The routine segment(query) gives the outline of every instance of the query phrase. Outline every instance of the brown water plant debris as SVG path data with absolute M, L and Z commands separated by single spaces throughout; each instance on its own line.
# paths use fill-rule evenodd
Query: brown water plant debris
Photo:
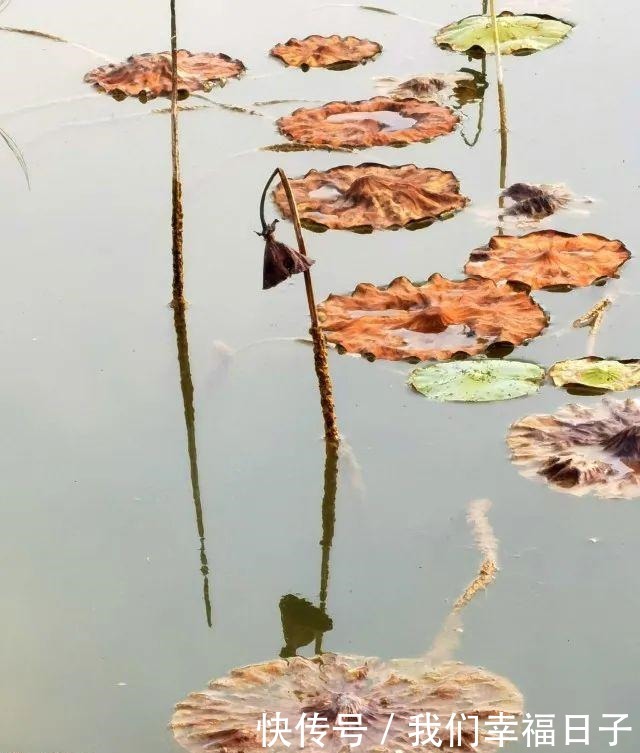
M 369 100 L 353 102 L 332 102 L 320 107 L 299 109 L 290 115 L 280 118 L 277 122 L 280 132 L 294 142 L 335 147 L 346 147 L 363 148 L 375 146 L 399 146 L 411 143 L 427 141 L 452 132 L 458 123 L 458 116 L 450 109 L 431 102 L 422 102 L 416 99 L 397 100 L 386 97 L 376 97 Z
M 118 100 L 128 97 L 137 97 L 143 102 L 161 96 L 171 96 L 171 52 L 134 54 L 123 62 L 101 66 L 86 74 L 84 80 L 99 90 L 109 94 Z M 217 84 L 224 84 L 228 78 L 238 78 L 245 70 L 244 63 L 221 53 L 192 53 L 185 50 L 178 50 L 178 95 L 180 100 L 197 91 L 209 91 Z
M 557 211 L 569 205 L 573 199 L 572 193 L 563 184 L 539 184 L 515 183 L 501 193 L 501 197 L 510 199 L 512 203 L 507 207 L 504 213 L 505 216 L 521 217 L 533 220 L 540 220 L 552 215 Z
M 528 293 L 509 283 L 499 285 L 479 278 L 451 281 L 435 273 L 425 284 L 417 285 L 403 277 L 396 278 L 388 287 L 383 288 L 367 283 L 359 284 L 351 295 L 332 295 L 318 307 L 319 320 L 329 341 L 348 352 L 390 360 L 444 360 L 490 352 L 504 354 L 541 333 L 548 324 L 547 315 Z
M 302 223 L 311 229 L 343 229 L 369 232 L 374 229 L 394 229 L 406 226 L 412 229 L 430 224 L 437 219 L 445 219 L 466 206 L 468 199 L 460 194 L 458 181 L 452 173 L 433 168 L 419 168 L 414 165 L 392 167 L 371 163 L 366 163 L 356 166 L 339 166 L 326 171 L 312 170 L 303 177 L 290 181 Z M 289 218 L 290 214 L 283 188 L 279 185 L 274 192 L 274 200 L 284 216 Z
M 443 103 L 450 99 L 456 99 L 461 104 L 465 104 L 481 98 L 487 85 L 485 80 L 476 72 L 462 70 L 452 73 L 439 73 L 420 75 L 404 80 L 394 77 L 380 77 L 375 79 L 376 87 L 381 95 L 391 97 L 395 99 L 416 99 L 421 101 Z
M 572 326 L 575 328 L 582 328 L 587 327 L 591 328 L 592 333 L 596 334 L 600 328 L 605 312 L 613 303 L 610 298 L 604 298 L 593 306 L 583 315 L 574 321 Z
M 336 70 L 344 70 L 369 61 L 382 51 L 382 47 L 379 43 L 353 36 L 346 36 L 332 35 L 327 37 L 318 35 L 311 35 L 303 39 L 292 38 L 288 42 L 276 45 L 270 51 L 271 55 L 283 61 L 286 65 L 305 69 L 321 67 Z
M 544 230 L 521 236 L 493 236 L 487 246 L 474 250 L 464 269 L 467 275 L 477 275 L 495 280 L 513 280 L 525 283 L 533 289 L 551 289 L 564 290 L 603 282 L 606 278 L 617 277 L 618 270 L 630 257 L 630 253 L 620 240 L 612 240 L 593 234 L 574 235 L 552 230 Z
M 276 660 L 232 670 L 226 677 L 212 681 L 204 691 L 193 693 L 177 705 L 171 724 L 176 740 L 190 752 L 257 753 L 264 748 L 259 722 L 272 719 L 276 712 L 289 721 L 291 732 L 282 736 L 292 747 L 299 744 L 300 736 L 293 729 L 304 713 L 311 719 L 316 712 L 326 726 L 326 735 L 322 738 L 323 750 L 334 753 L 347 749 L 349 741 L 333 728 L 339 721 L 339 714 L 361 714 L 362 738 L 359 749 L 381 753 L 415 751 L 416 737 L 410 726 L 411 717 L 429 712 L 446 721 L 454 714 L 461 723 L 460 743 L 443 731 L 440 751 L 473 750 L 486 753 L 497 747 L 488 738 L 487 718 L 500 713 L 517 716 L 522 713 L 522 696 L 511 682 L 480 668 L 448 661 L 434 668 L 423 659 L 386 660 L 326 653 L 313 658 L 297 657 Z M 271 748 L 275 753 L 283 753 L 289 748 L 277 737 Z M 475 717 L 479 718 L 479 737 L 475 746 Z M 273 732 L 266 729 L 266 745 L 273 740 Z M 385 730 L 390 719 L 391 723 L 386 737 Z
M 617 401 L 604 399 L 591 406 L 569 405 L 550 415 L 534 415 L 525 417 L 510 428 L 507 439 L 514 463 L 522 468 L 524 476 L 544 479 L 554 489 L 580 496 L 591 493 L 603 498 L 634 498 L 640 496 L 640 402 L 635 400 Z

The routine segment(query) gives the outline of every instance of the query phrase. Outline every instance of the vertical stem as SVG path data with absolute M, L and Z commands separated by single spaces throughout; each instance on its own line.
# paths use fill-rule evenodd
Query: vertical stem
M 508 145 L 507 132 L 508 134 L 506 104 L 504 88 L 504 79 L 500 47 L 499 29 L 495 9 L 495 0 L 489 0 L 489 6 L 492 23 L 495 53 L 498 100 L 500 123 L 501 155 L 500 170 L 500 189 L 506 188 L 506 176 Z
M 185 309 L 183 305 L 174 306 L 174 317 L 181 388 L 187 437 L 187 442 L 193 502 L 195 511 L 197 529 L 200 545 L 200 555 L 201 571 L 203 579 L 203 596 L 206 620 L 209 627 L 212 627 L 212 614 L 208 579 L 209 571 L 205 542 L 206 542 L 203 513 L 200 490 L 197 453 L 195 424 L 194 391 L 190 365 L 188 338 Z
M 325 428 L 325 438 L 327 442 L 337 446 L 339 442 L 339 435 L 336 422 L 332 383 L 328 367 L 326 342 L 319 324 L 310 271 L 306 269 L 304 276 L 306 295 L 311 321 L 310 331 L 313 341 L 315 367 L 319 385 L 321 404 Z M 295 230 L 299 252 L 303 255 L 307 256 L 299 215 L 291 187 L 287 177 L 283 170 L 278 167 L 278 172 L 288 201 Z
M 172 74 L 171 107 L 171 145 L 172 167 L 172 259 L 173 267 L 172 296 L 172 306 L 176 308 L 185 306 L 184 291 L 183 245 L 183 222 L 182 189 L 180 173 L 178 127 L 178 94 L 177 37 L 175 0 L 170 0 L 171 24 L 171 52 Z
M 327 615 L 327 602 L 329 578 L 330 555 L 335 531 L 336 505 L 338 466 L 338 448 L 336 444 L 326 441 L 326 449 L 324 479 L 324 490 L 322 506 L 322 538 L 320 543 L 322 552 L 319 600 L 319 606 L 323 613 Z M 322 654 L 322 644 L 324 633 L 318 633 L 315 644 L 315 654 Z

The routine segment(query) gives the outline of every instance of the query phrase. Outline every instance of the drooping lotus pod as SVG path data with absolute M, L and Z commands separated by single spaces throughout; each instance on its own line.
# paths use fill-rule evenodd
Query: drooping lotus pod
M 604 359 L 592 356 L 579 359 L 562 361 L 551 367 L 549 374 L 556 386 L 565 386 L 571 393 L 584 392 L 594 394 L 603 393 L 609 391 L 622 391 L 640 387 L 640 360 L 631 359 L 625 360 Z
M 429 713 L 447 721 L 454 715 L 461 724 L 460 743 L 442 730 L 440 751 L 473 749 L 482 753 L 495 750 L 496 746 L 488 737 L 487 718 L 501 713 L 516 717 L 522 714 L 522 696 L 512 683 L 483 669 L 448 661 L 434 668 L 421 659 L 400 659 L 387 662 L 377 659 L 326 653 L 310 659 L 299 657 L 277 660 L 233 670 L 228 676 L 211 682 L 205 690 L 191 694 L 177 706 L 171 724 L 176 739 L 186 749 L 195 753 L 258 753 L 263 749 L 262 732 L 257 729 L 265 713 L 268 720 L 278 712 L 292 730 L 305 713 L 307 720 L 317 713 L 327 727 L 322 749 L 330 753 L 348 750 L 348 743 L 334 727 L 340 714 L 360 714 L 364 730 L 359 750 L 388 753 L 416 751 L 410 723 L 412 717 Z M 277 753 L 285 753 L 287 746 L 279 738 L 270 749 Z M 298 731 L 289 741 L 292 747 L 301 744 Z M 381 744 L 389 718 L 391 722 L 385 741 Z M 479 736 L 475 741 L 476 716 Z M 267 729 L 266 741 L 271 742 L 271 734 Z M 307 740 L 308 747 L 316 746 Z
M 382 52 L 382 46 L 378 43 L 352 36 L 343 37 L 338 35 L 327 36 L 311 35 L 303 39 L 292 38 L 288 42 L 276 45 L 270 51 L 271 56 L 278 58 L 288 66 L 297 67 L 306 70 L 319 67 L 335 70 L 345 70 L 370 61 Z
M 396 229 L 402 227 L 414 229 L 428 225 L 437 219 L 446 219 L 464 207 L 469 200 L 460 194 L 458 181 L 453 173 L 431 168 L 419 168 L 414 165 L 391 167 L 370 163 L 355 166 L 344 165 L 325 171 L 312 170 L 303 177 L 290 181 L 299 214 L 303 225 L 311 230 L 344 229 L 359 232 L 370 232 L 375 229 Z M 290 218 L 290 209 L 283 187 L 279 184 L 274 193 L 274 199 L 283 216 Z
M 547 15 L 527 14 L 518 15 L 505 11 L 497 16 L 498 34 L 500 42 L 500 53 L 504 55 L 524 55 L 544 50 L 556 45 L 564 40 L 574 26 L 570 23 Z M 441 47 L 459 52 L 466 52 L 474 55 L 493 54 L 495 50 L 493 23 L 490 15 L 473 15 L 443 27 L 435 36 L 436 43 Z
M 499 359 L 475 359 L 462 361 L 454 361 L 431 364 L 417 368 L 409 375 L 409 383 L 416 391 L 432 400 L 455 402 L 486 402 L 507 400 L 533 394 L 539 390 L 544 381 L 546 374 L 545 369 L 533 363 Z
M 635 400 L 619 401 L 605 399 L 591 406 L 569 405 L 550 415 L 530 415 L 510 426 L 507 438 L 513 462 L 520 467 L 523 475 L 544 480 L 554 489 L 579 496 L 592 493 L 599 497 L 611 499 L 640 497 L 640 402 Z
M 422 102 L 415 99 L 397 100 L 385 97 L 376 97 L 369 100 L 354 102 L 331 102 L 321 107 L 301 108 L 277 121 L 280 132 L 295 143 L 334 148 L 363 148 L 375 146 L 401 146 L 411 143 L 428 141 L 453 131 L 460 118 L 450 109 L 431 102 Z
M 134 54 L 123 62 L 104 65 L 94 69 L 85 75 L 84 80 L 99 90 L 108 93 L 119 101 L 128 97 L 136 97 L 145 102 L 153 98 L 172 95 L 172 67 L 171 52 Z M 210 91 L 215 85 L 224 84 L 228 79 L 240 77 L 245 71 L 244 63 L 221 53 L 193 53 L 183 49 L 177 51 L 178 65 L 178 98 L 183 99 L 197 91 Z
M 520 236 L 493 236 L 487 245 L 472 252 L 464 269 L 466 274 L 479 276 L 495 280 L 512 280 L 525 283 L 533 289 L 553 289 L 562 290 L 596 284 L 617 276 L 619 268 L 632 256 L 622 242 L 589 233 L 577 235 L 550 230 L 543 230 Z
M 548 324 L 547 315 L 526 291 L 510 283 L 496 285 L 493 281 L 476 278 L 452 281 L 434 273 L 425 284 L 415 284 L 404 277 L 397 278 L 387 288 L 361 282 L 350 295 L 331 295 L 318 306 L 319 321 L 328 340 L 347 352 L 391 360 L 445 360 L 484 353 L 504 355 L 542 332 Z

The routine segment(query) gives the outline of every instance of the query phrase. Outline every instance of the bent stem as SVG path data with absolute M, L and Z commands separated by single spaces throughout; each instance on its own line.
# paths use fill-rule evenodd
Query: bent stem
M 184 219 L 182 201 L 182 186 L 180 174 L 178 125 L 178 91 L 177 54 L 177 36 L 175 0 L 170 0 L 171 26 L 171 53 L 172 75 L 171 104 L 171 146 L 172 168 L 172 262 L 173 270 L 172 293 L 172 307 L 177 308 L 185 307 L 184 290 L 183 235 L 183 225 Z
M 174 324 L 176 335 L 177 349 L 184 414 L 187 436 L 187 444 L 192 492 L 196 520 L 196 524 L 200 545 L 200 568 L 203 580 L 203 597 L 207 626 L 212 627 L 212 613 L 209 586 L 209 569 L 206 551 L 206 540 L 199 479 L 195 424 L 194 391 L 190 365 L 188 338 L 185 310 L 183 306 L 175 306 L 174 311 Z
M 319 324 L 310 270 L 305 270 L 304 277 L 307 303 L 311 320 L 310 332 L 313 342 L 315 368 L 319 386 L 321 407 L 323 415 L 326 442 L 338 447 L 339 441 L 339 435 L 336 419 L 332 384 L 328 366 L 326 342 Z M 276 176 L 280 178 L 287 198 L 295 231 L 299 253 L 304 256 L 308 256 L 302 231 L 299 215 L 289 180 L 281 168 L 276 168 L 264 187 L 260 203 L 260 217 L 263 233 L 269 228 L 265 218 L 265 209 L 266 197 L 270 186 Z

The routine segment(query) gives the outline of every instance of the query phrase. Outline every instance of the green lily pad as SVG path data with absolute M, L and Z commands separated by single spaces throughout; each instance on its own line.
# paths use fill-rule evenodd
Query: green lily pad
M 547 49 L 561 42 L 569 33 L 574 26 L 569 23 L 549 16 L 532 14 L 522 15 L 515 15 L 509 12 L 503 12 L 497 18 L 501 54 L 523 55 Z M 436 35 L 435 40 L 439 46 L 459 52 L 466 52 L 480 50 L 492 55 L 495 51 L 492 19 L 487 15 L 473 15 L 443 27 Z
M 481 359 L 437 363 L 417 368 L 410 374 L 409 384 L 421 394 L 433 400 L 461 402 L 483 402 L 507 400 L 532 394 L 538 391 L 544 381 L 546 373 L 544 369 L 532 363 L 497 359 Z
M 622 391 L 635 388 L 640 386 L 640 360 L 616 360 L 593 357 L 586 357 L 580 359 L 558 362 L 551 368 L 549 373 L 555 385 L 571 388 L 583 387 L 597 392 L 614 391 Z

